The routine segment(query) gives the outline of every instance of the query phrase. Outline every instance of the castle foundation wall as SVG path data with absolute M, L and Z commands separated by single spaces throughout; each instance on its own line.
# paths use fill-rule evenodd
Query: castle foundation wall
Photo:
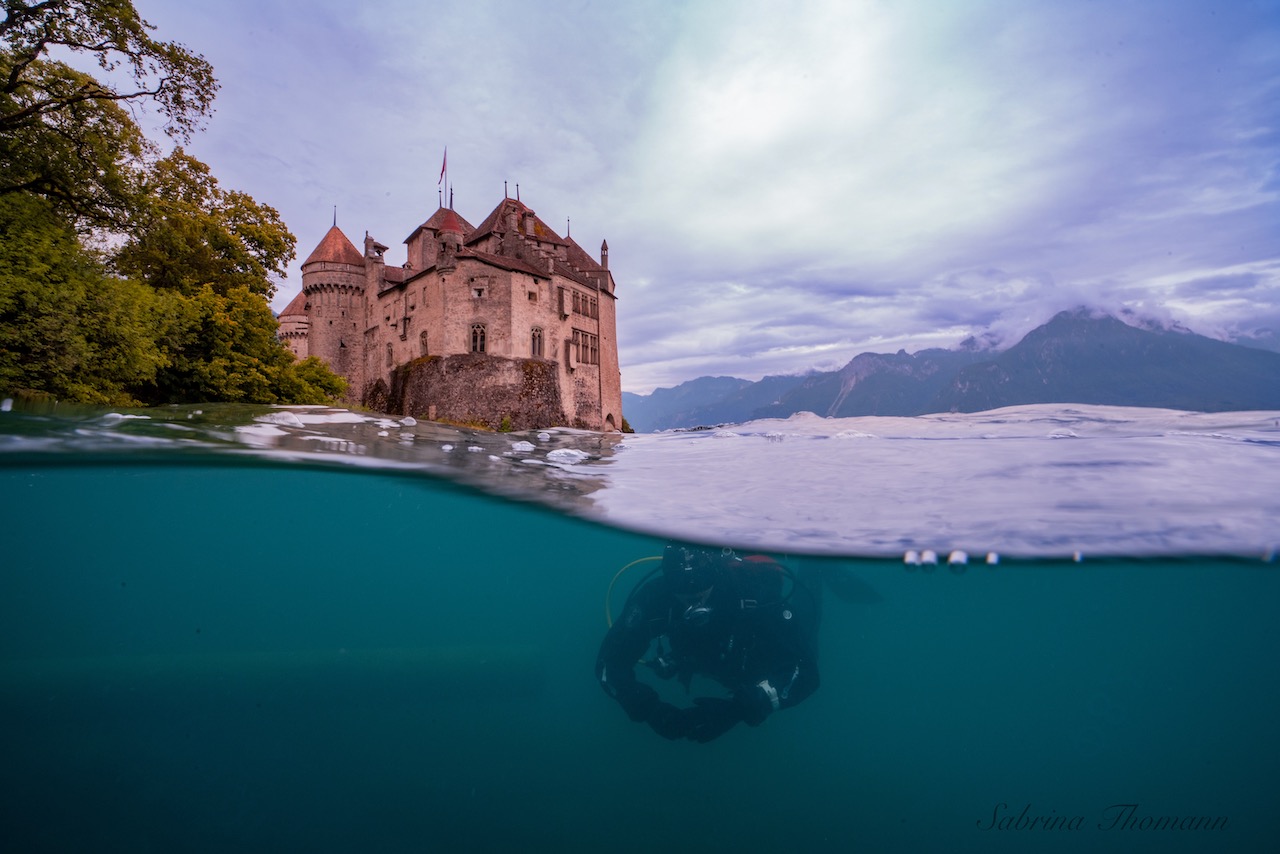
M 376 382 L 365 392 L 364 405 L 390 414 L 463 424 L 483 425 L 489 429 L 528 430 L 567 424 L 557 374 L 558 363 L 536 359 L 509 359 L 489 355 L 461 354 L 448 356 L 429 356 L 416 359 L 393 370 L 389 387 Z

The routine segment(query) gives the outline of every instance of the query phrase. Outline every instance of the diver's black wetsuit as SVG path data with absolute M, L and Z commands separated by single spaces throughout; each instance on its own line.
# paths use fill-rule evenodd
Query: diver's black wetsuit
M 699 603 L 701 613 L 691 614 L 690 598 L 676 596 L 669 576 L 660 575 L 639 587 L 629 598 L 622 613 L 604 638 L 595 669 L 604 690 L 617 700 L 632 720 L 646 722 L 658 733 L 670 739 L 687 738 L 705 743 L 719 736 L 740 721 L 759 726 L 774 710 L 794 706 L 819 687 L 816 640 L 820 609 L 820 578 L 787 580 L 785 571 L 774 562 L 730 557 L 718 559 L 714 585 Z M 636 679 L 635 667 L 658 637 L 658 653 L 646 663 L 662 678 L 678 677 L 687 687 L 694 673 L 711 678 L 729 690 L 732 698 L 696 697 L 691 708 L 678 708 L 661 700 L 654 688 Z

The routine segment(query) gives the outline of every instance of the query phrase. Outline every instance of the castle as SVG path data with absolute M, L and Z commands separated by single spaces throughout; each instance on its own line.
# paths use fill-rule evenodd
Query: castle
M 505 197 L 477 227 L 443 205 L 407 237 L 407 262 L 398 267 L 385 264 L 387 247 L 366 234 L 362 253 L 335 224 L 302 265 L 302 289 L 279 316 L 279 337 L 299 359 L 315 355 L 348 380 L 347 401 L 397 414 L 515 429 L 563 425 L 608 432 L 622 427 L 621 382 L 617 352 L 615 283 L 608 267 L 608 245 L 603 242 L 598 262 L 569 237 L 561 237 L 517 198 Z

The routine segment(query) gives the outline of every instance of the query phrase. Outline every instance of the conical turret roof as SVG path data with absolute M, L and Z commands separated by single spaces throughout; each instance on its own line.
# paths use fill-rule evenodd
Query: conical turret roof
M 305 307 L 307 300 L 304 292 L 300 291 L 280 313 L 278 317 L 283 317 L 295 315 L 306 315 Z
M 451 225 L 458 225 L 462 227 L 451 229 L 457 231 L 465 236 L 471 232 L 473 228 L 468 221 L 450 208 L 440 207 L 423 223 L 416 228 L 405 240 L 406 244 L 412 241 L 422 230 L 427 229 L 433 230 L 437 233 L 448 229 L 443 228 L 445 221 L 449 220 Z
M 316 262 L 330 262 L 362 266 L 364 262 L 363 255 L 338 227 L 334 224 L 303 264 L 303 266 Z
M 453 232 L 460 235 L 464 233 L 464 227 L 460 219 L 452 209 L 445 209 L 443 215 L 440 219 L 439 228 L 439 232 Z

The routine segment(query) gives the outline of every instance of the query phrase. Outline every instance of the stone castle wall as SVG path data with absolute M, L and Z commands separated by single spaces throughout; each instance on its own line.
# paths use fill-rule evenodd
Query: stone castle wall
M 511 359 L 473 354 L 429 356 L 416 359 L 393 370 L 389 387 L 379 382 L 372 387 L 363 404 L 371 408 L 391 414 L 464 424 L 484 425 L 490 429 L 530 430 L 572 423 L 572 419 L 566 419 L 557 374 L 558 363 L 536 359 Z

